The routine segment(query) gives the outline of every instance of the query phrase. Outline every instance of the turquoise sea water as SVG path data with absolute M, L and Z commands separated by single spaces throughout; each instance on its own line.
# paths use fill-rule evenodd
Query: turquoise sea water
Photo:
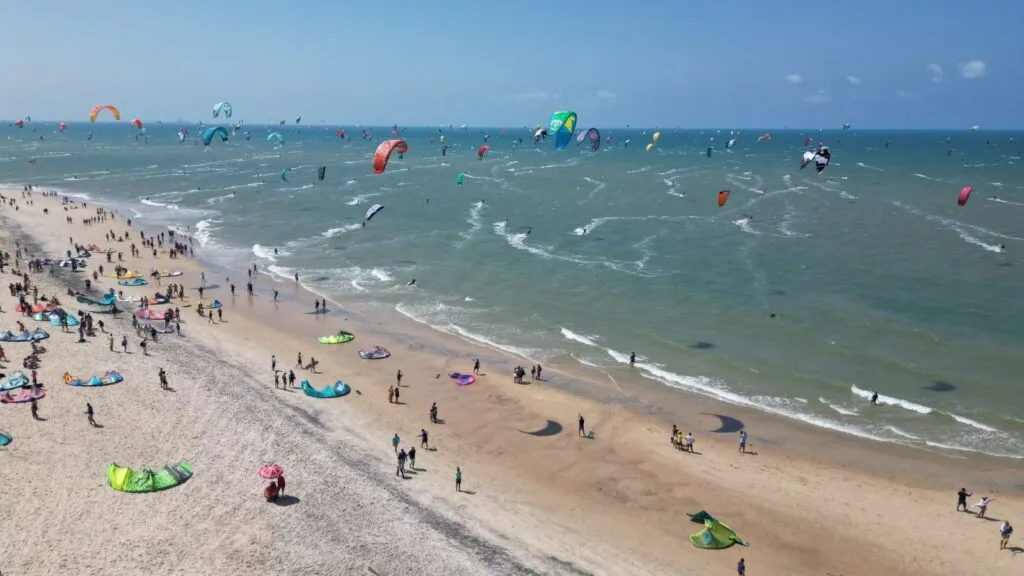
M 267 127 L 246 126 L 253 136 L 204 147 L 192 138 L 179 145 L 176 124 L 149 125 L 148 142 L 124 126 L 70 124 L 66 132 L 37 122 L 22 129 L 5 125 L 0 143 L 0 182 L 63 190 L 118 208 L 152 230 L 158 224 L 192 231 L 208 260 L 240 269 L 253 263 L 285 279 L 297 271 L 309 289 L 358 305 L 391 307 L 415 321 L 546 364 L 581 364 L 602 369 L 620 368 L 635 350 L 639 373 L 670 386 L 878 440 L 1015 457 L 1024 456 L 1024 405 L 1019 400 L 1024 353 L 1024 183 L 1019 145 L 1010 133 L 835 131 L 809 134 L 831 146 L 834 162 L 821 174 L 799 169 L 805 133 L 775 130 L 771 141 L 757 143 L 758 131 L 662 131 L 658 146 L 645 153 L 650 132 L 616 130 L 596 154 L 587 145 L 555 151 L 550 140 L 535 147 L 526 129 L 443 129 L 449 153 L 442 157 L 438 128 L 403 130 L 410 149 L 403 159 L 393 157 L 384 175 L 372 173 L 372 151 L 391 129 L 375 128 L 371 142 L 347 126 L 349 141 L 336 136 L 337 127 L 286 126 L 282 148 L 266 141 Z M 956 196 L 964 184 L 976 188 L 966 207 L 957 207 Z M 385 207 L 363 228 L 364 213 L 375 202 Z M 725 208 L 716 206 L 720 189 L 732 192 Z M 867 404 L 872 388 L 881 392 L 882 406 Z M 491 150 L 476 160 L 487 133 Z M 324 182 L 316 180 L 319 166 L 327 167 Z

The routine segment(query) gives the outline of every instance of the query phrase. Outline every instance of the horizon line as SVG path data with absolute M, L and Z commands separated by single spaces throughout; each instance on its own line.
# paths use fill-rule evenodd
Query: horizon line
M 843 129 L 841 123 L 838 128 L 787 126 L 710 127 L 680 126 L 642 126 L 636 127 L 629 125 L 594 127 L 600 130 L 632 130 L 639 131 L 658 130 L 687 131 L 817 131 L 880 132 L 884 131 L 915 132 L 957 131 L 972 132 L 970 127 L 954 127 L 950 126 L 921 128 L 868 127 Z M 272 122 L 247 122 L 242 125 L 266 127 L 324 127 L 389 128 L 396 123 L 387 124 L 367 123 L 340 123 L 326 122 L 279 125 L 279 121 Z M 494 125 L 443 125 L 409 124 L 400 129 L 424 129 L 475 130 L 479 129 L 500 130 L 534 130 L 530 126 Z M 130 124 L 131 120 L 119 121 L 101 120 L 93 123 L 86 120 L 62 120 L 45 119 L 41 120 L 31 120 L 31 124 L 85 124 L 107 126 L 116 126 L 122 124 Z M 220 125 L 231 126 L 232 122 L 207 122 L 200 120 L 168 120 L 159 119 L 145 121 L 144 124 L 185 124 L 194 125 L 200 122 L 207 126 Z M 1010 132 L 1024 130 L 1020 127 L 998 127 L 994 128 L 982 128 L 979 132 Z M 0 124 L 7 124 L 9 128 L 20 119 L 0 119 Z M 580 129 L 575 132 L 585 131 Z

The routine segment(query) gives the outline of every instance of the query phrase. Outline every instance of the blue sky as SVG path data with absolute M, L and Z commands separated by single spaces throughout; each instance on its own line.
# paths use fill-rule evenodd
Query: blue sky
M 1019 105 L 1024 83 L 1024 2 L 1017 0 L 863 0 L 840 2 L 646 0 L 642 2 L 518 0 L 514 2 L 394 0 L 390 2 L 232 0 L 153 2 L 57 0 L 4 0 L 0 63 L 5 89 L 0 97 L 0 117 L 84 121 L 94 103 L 115 103 L 130 119 L 207 119 L 213 102 L 229 100 L 237 118 L 253 123 L 303 116 L 305 122 L 423 125 L 534 125 L 558 108 L 578 111 L 581 126 L 742 127 L 834 127 L 848 121 L 862 128 L 1024 127 L 1024 106 Z

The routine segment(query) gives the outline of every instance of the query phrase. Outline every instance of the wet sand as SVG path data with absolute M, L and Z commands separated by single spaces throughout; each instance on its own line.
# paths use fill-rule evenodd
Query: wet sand
M 39 374 L 51 391 L 38 405 L 46 422 L 33 422 L 25 405 L 0 407 L 0 428 L 16 439 L 0 457 L 0 481 L 10 488 L 0 498 L 12 534 L 31 545 L 15 547 L 0 564 L 5 573 L 101 573 L 112 569 L 264 574 L 389 573 L 729 574 L 744 556 L 751 574 L 990 574 L 1014 565 L 1014 554 L 996 550 L 998 524 L 952 512 L 958 486 L 999 498 L 988 511 L 995 518 L 1021 518 L 1019 466 L 994 459 L 952 457 L 868 442 L 675 391 L 627 374 L 614 382 L 568 367 L 545 366 L 544 382 L 513 385 L 510 368 L 521 361 L 415 325 L 390 310 L 351 310 L 341 301 L 326 315 L 311 315 L 313 295 L 291 283 L 257 275 L 255 297 L 245 296 L 245 274 L 207 267 L 207 279 L 222 286 L 204 295 L 224 302 L 224 323 L 201 322 L 192 308 L 182 308 L 184 338 L 163 334 L 143 358 L 133 335 L 128 355 L 108 351 L 104 335 L 85 345 L 53 328 Z M 19 190 L 7 190 L 22 209 L 0 208 L 11 232 L 39 246 L 32 253 L 55 257 L 70 247 L 68 239 L 122 250 L 130 268 L 146 273 L 151 268 L 182 270 L 187 296 L 194 305 L 201 267 L 195 259 L 129 257 L 127 244 L 105 242 L 105 231 L 126 229 L 125 222 L 83 227 L 79 219 L 96 214 L 92 207 L 64 212 L 58 199 L 33 196 L 34 206 L 26 206 Z M 104 486 L 106 464 L 159 466 L 185 457 L 196 473 L 184 486 L 153 495 L 124 495 Z M 293 369 L 298 351 L 320 360 L 319 375 L 296 369 L 297 382 L 308 377 L 318 389 L 341 377 L 354 391 L 343 399 L 321 400 L 274 388 L 269 356 L 277 354 L 279 368 Z M 698 551 L 687 539 L 700 528 L 684 515 L 702 509 L 712 512 L 753 544 L 720 552 Z M 293 506 L 264 504 L 254 469 L 271 460 L 286 466 Z M 418 429 L 427 427 L 437 451 L 418 451 L 417 472 L 404 482 L 395 476 L 390 438 L 397 431 L 405 448 L 417 444 Z M 123 371 L 126 382 L 101 389 L 76 389 L 60 384 L 61 374 L 103 372 L 111 367 Z M 666 442 L 671 421 L 697 435 L 697 455 L 678 452 Z M 67 282 L 81 286 L 80 274 L 64 271 L 39 280 L 64 300 Z M 485 372 L 474 385 L 458 388 L 445 374 L 468 371 L 478 356 Z M 340 329 L 356 332 L 356 341 L 336 346 L 318 345 L 315 338 Z M 754 455 L 739 455 L 732 417 L 750 430 Z M 360 361 L 356 350 L 377 344 L 391 349 L 391 359 Z M 401 405 L 387 403 L 387 389 L 402 369 Z M 596 440 L 577 438 L 575 419 L 582 412 Z M 102 430 L 87 426 L 83 402 L 93 402 Z M 155 370 L 165 367 L 176 392 L 159 390 Z M 465 494 L 453 491 L 454 467 L 463 467 Z M 4 323 L 14 324 L 13 298 L 3 297 Z M 445 424 L 431 425 L 426 414 L 435 401 Z M 152 286 L 119 289 L 137 296 L 158 290 Z M 127 317 L 116 322 L 117 339 L 130 331 Z M 115 285 L 107 265 L 101 289 Z M 272 288 L 280 290 L 283 303 L 270 302 Z M 238 286 L 232 299 L 225 274 Z

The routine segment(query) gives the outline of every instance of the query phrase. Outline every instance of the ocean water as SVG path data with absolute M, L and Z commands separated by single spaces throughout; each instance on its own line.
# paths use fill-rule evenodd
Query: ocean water
M 409 150 L 401 160 L 395 154 L 383 176 L 372 173 L 372 152 L 391 129 L 374 128 L 372 142 L 351 126 L 344 141 L 333 127 L 287 126 L 283 147 L 266 141 L 268 127 L 250 126 L 252 141 L 236 136 L 205 148 L 192 137 L 179 145 L 176 124 L 150 124 L 143 139 L 123 125 L 69 124 L 66 133 L 38 122 L 24 128 L 0 127 L 0 182 L 61 190 L 118 208 L 145 226 L 166 225 L 195 235 L 204 259 L 240 269 L 253 263 L 285 279 L 297 272 L 310 290 L 360 305 L 391 308 L 422 324 L 546 364 L 586 366 L 612 373 L 625 369 L 630 351 L 637 353 L 635 372 L 662 384 L 880 441 L 897 442 L 947 452 L 972 451 L 1010 458 L 1024 457 L 1024 385 L 1024 184 L 1020 145 L 1010 133 L 835 131 L 809 133 L 832 147 L 833 163 L 822 173 L 798 169 L 805 133 L 772 130 L 773 140 L 757 143 L 758 131 L 663 131 L 656 147 L 645 153 L 649 131 L 604 130 L 613 140 L 594 153 L 585 145 L 555 151 L 551 140 L 534 147 L 528 129 L 444 129 L 448 153 L 442 157 L 438 128 L 405 129 Z M 964 184 L 976 189 L 966 207 L 957 207 L 956 196 Z M 363 228 L 364 212 L 376 202 L 385 207 Z M 476 154 L 487 133 L 490 149 L 481 161 Z M 719 190 L 731 191 L 726 207 L 716 205 Z M 867 403 L 872 389 L 880 391 L 881 406 Z M 316 179 L 319 166 L 327 167 L 325 181 Z

